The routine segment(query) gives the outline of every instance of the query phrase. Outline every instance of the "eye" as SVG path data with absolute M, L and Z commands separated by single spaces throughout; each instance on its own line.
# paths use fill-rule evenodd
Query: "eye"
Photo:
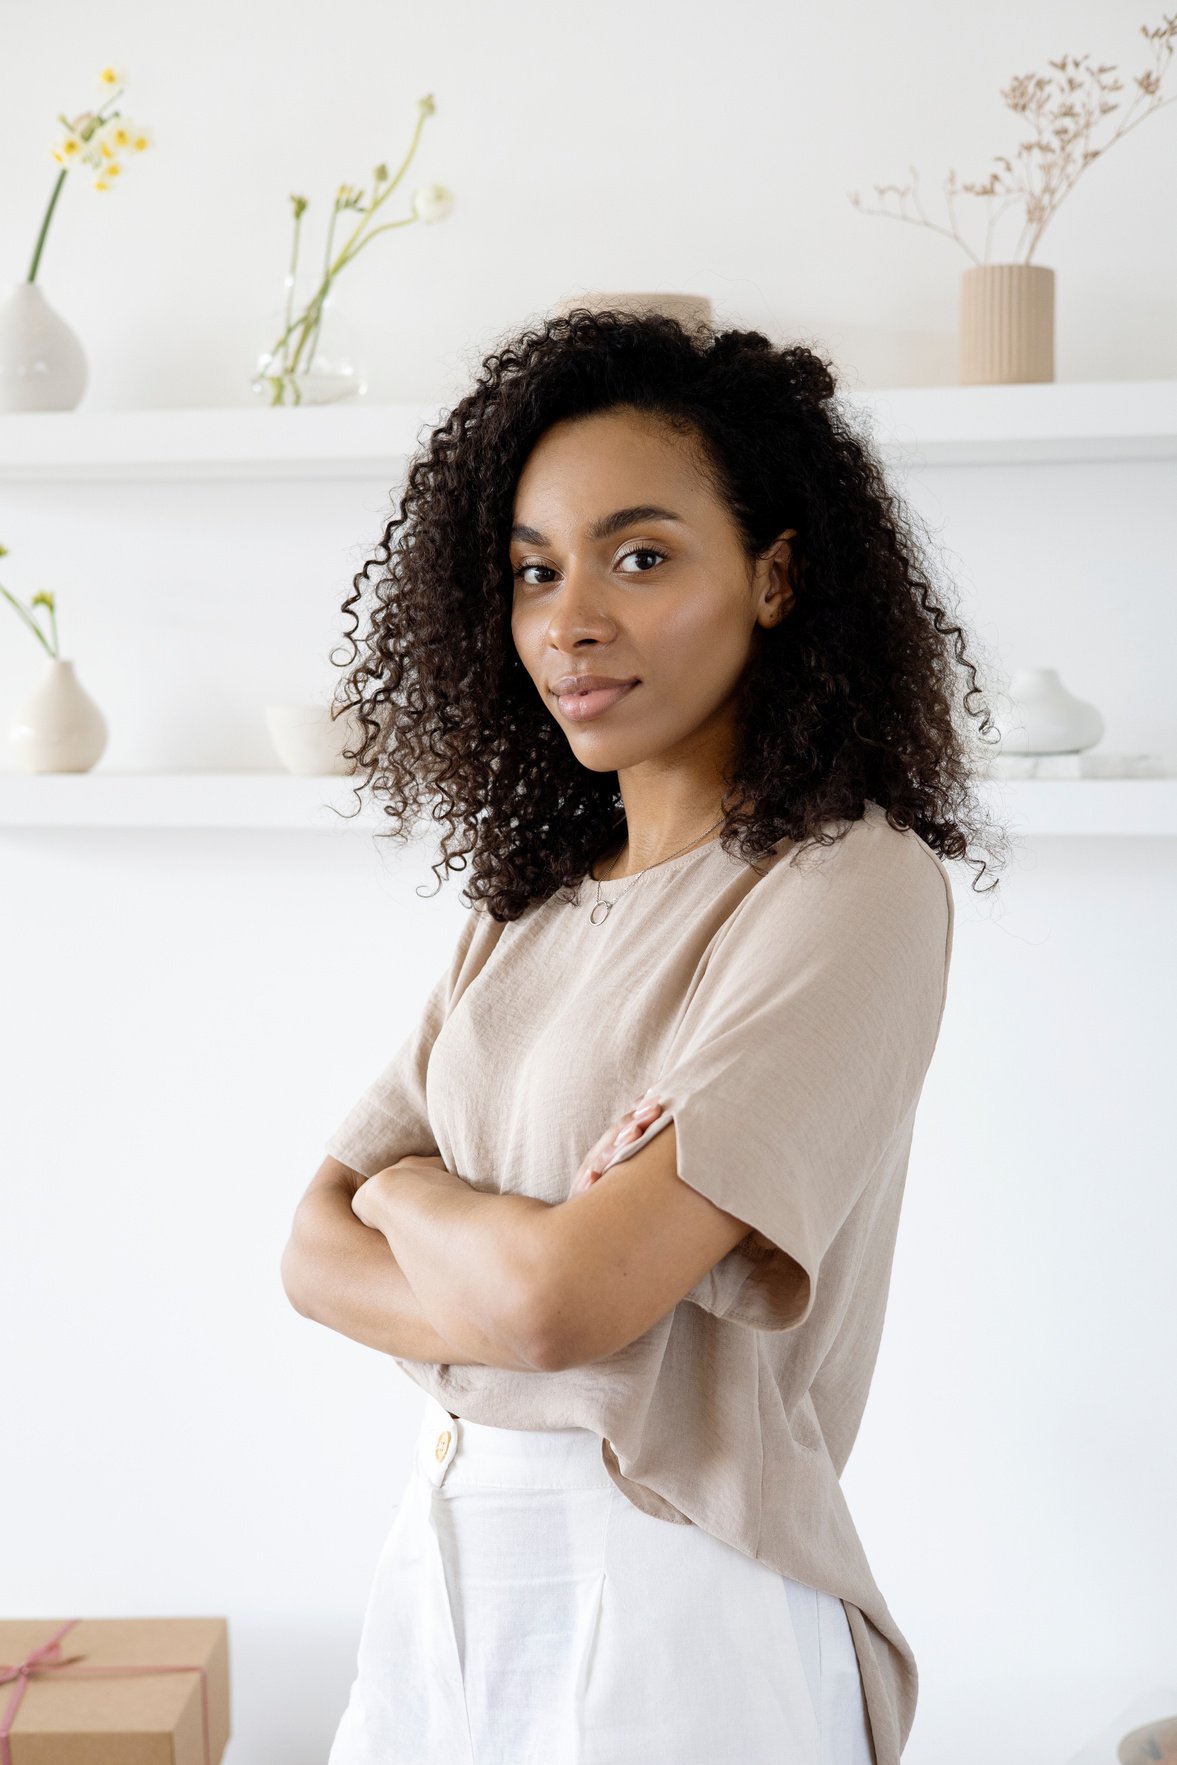
M 514 569 L 513 576 L 516 581 L 524 580 L 527 570 L 544 570 L 550 568 L 539 564 L 533 563 L 531 564 L 524 564 Z M 546 586 L 546 584 L 527 584 L 530 586 Z
M 668 555 L 657 547 L 645 545 L 633 546 L 629 551 L 621 553 L 618 560 L 619 564 L 622 559 L 643 555 L 652 556 L 665 562 Z M 626 573 L 632 573 L 645 574 L 650 572 L 645 570 Z
M 643 555 L 653 557 L 661 561 L 666 561 L 669 555 L 660 548 L 645 544 L 633 546 L 627 551 L 620 554 L 617 560 L 619 564 L 625 559 Z M 537 563 L 525 563 L 513 569 L 513 578 L 517 581 L 526 581 L 526 573 L 531 570 L 546 571 L 550 577 L 554 573 L 550 567 Z M 624 574 L 649 574 L 650 570 L 636 570 Z M 546 586 L 546 584 L 538 584 L 531 582 L 528 586 Z

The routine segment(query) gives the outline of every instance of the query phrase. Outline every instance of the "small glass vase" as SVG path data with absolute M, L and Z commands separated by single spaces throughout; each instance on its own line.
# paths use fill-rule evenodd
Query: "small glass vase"
M 286 279 L 286 297 L 281 310 L 270 314 L 266 322 L 269 345 L 259 354 L 251 389 L 269 405 L 327 404 L 367 395 L 366 371 L 357 351 L 351 325 L 338 306 L 334 289 L 330 288 L 319 306 L 318 317 L 307 326 L 296 324 L 285 336 L 292 319 L 304 312 L 314 292 L 313 288 L 296 303 L 289 274 Z

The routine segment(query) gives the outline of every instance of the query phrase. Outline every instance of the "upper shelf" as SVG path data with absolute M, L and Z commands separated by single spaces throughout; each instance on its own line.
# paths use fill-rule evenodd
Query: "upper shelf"
M 284 772 L 154 773 L 99 769 L 83 774 L 0 772 L 0 829 L 221 829 L 376 832 L 389 826 L 389 818 L 361 792 L 359 814 L 351 780 L 345 776 L 295 776 Z M 987 780 L 984 785 L 989 811 L 1009 827 L 1012 836 L 1177 836 L 1177 776 L 1068 780 Z
M 449 407 L 371 403 L 361 402 L 302 408 L 250 406 L 223 408 L 0 413 L 0 482 L 50 482 L 326 478 L 400 480 L 408 458 Z M 875 446 L 889 463 L 924 465 L 1177 458 L 1177 379 L 1112 382 L 1038 383 L 992 386 L 897 388 L 839 394 L 850 415 L 865 413 Z

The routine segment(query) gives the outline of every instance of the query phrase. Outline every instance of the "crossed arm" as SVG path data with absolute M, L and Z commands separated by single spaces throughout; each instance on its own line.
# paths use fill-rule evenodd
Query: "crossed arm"
M 570 1196 L 558 1204 L 476 1190 L 434 1158 L 407 1158 L 367 1179 L 328 1158 L 299 1204 L 281 1268 L 287 1294 L 300 1313 L 399 1358 L 453 1364 L 483 1364 L 529 1371 L 559 1370 L 607 1356 L 639 1337 L 678 1302 L 749 1230 L 747 1224 L 717 1207 L 678 1177 L 673 1121 L 632 1157 L 598 1177 L 602 1149 L 618 1143 L 611 1128 L 585 1159 Z M 634 1138 L 630 1111 L 620 1129 Z

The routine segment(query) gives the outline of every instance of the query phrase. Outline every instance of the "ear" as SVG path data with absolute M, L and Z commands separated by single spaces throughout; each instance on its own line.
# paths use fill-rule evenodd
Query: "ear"
M 791 553 L 789 540 L 797 534 L 796 528 L 784 531 L 767 551 L 761 554 L 757 561 L 758 587 L 757 623 L 765 627 L 772 627 L 779 623 L 792 611 L 795 597 L 788 575 L 787 567 Z

